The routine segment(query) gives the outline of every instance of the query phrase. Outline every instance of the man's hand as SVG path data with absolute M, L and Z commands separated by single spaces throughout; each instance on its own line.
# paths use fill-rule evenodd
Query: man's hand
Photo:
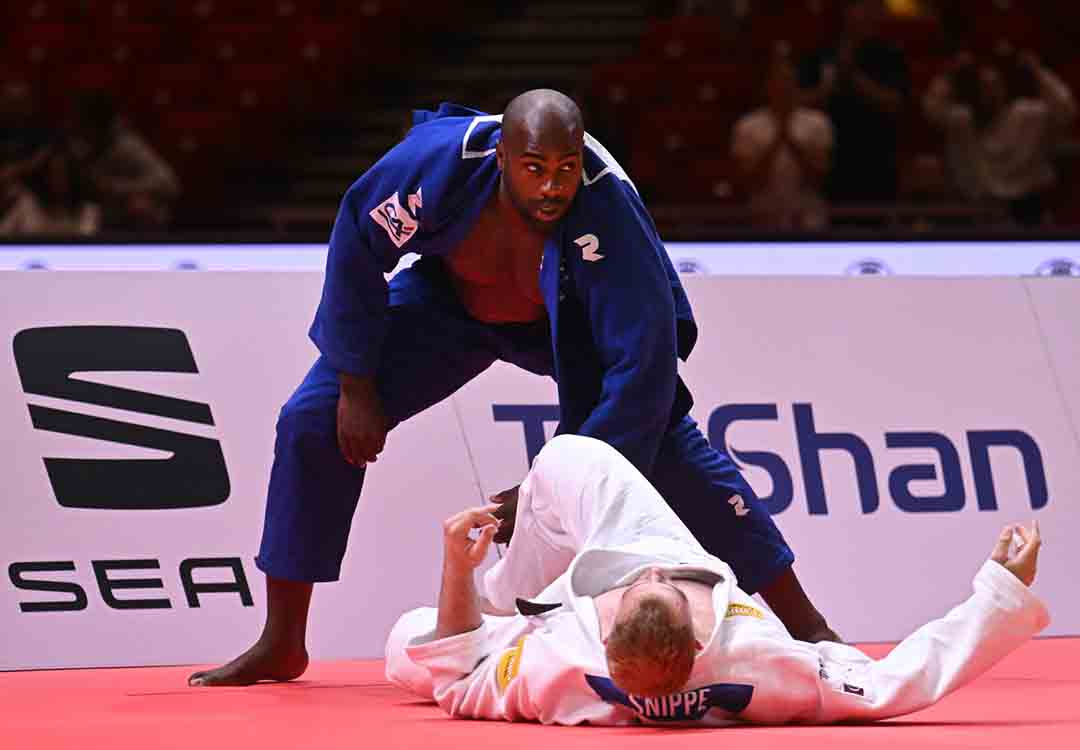
M 508 544 L 512 537 L 514 530 L 518 497 L 520 485 L 503 491 L 489 498 L 495 507 L 492 515 L 500 521 L 499 527 L 494 537 L 494 542 L 498 544 Z
M 488 505 L 462 511 L 443 522 L 444 544 L 444 560 L 436 629 L 436 638 L 445 638 L 474 630 L 482 626 L 483 620 L 480 600 L 477 594 L 474 578 L 474 570 L 484 561 L 498 526 L 498 520 L 491 513 L 498 506 Z
M 363 468 L 369 463 L 374 463 L 385 445 L 388 426 L 373 378 L 363 378 L 342 374 L 340 378 L 341 387 L 337 411 L 337 434 L 339 447 L 344 458 L 351 464 Z
M 499 506 L 491 505 L 467 509 L 443 521 L 444 545 L 444 567 L 449 570 L 462 571 L 471 571 L 480 565 L 486 556 L 499 525 L 499 519 L 492 514 Z M 479 530 L 478 534 L 472 535 L 473 530 Z
M 1002 565 L 1028 587 L 1032 584 L 1036 575 L 1037 559 L 1041 544 L 1041 537 L 1037 520 L 1033 521 L 1030 528 L 1017 524 L 1004 527 L 999 536 L 990 559 Z M 1015 538 L 1017 545 L 1016 553 L 1010 556 L 1010 547 Z

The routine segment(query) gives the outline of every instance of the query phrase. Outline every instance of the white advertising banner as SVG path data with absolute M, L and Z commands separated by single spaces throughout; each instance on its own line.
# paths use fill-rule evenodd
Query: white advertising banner
M 729 447 L 794 548 L 801 580 L 835 628 L 849 641 L 894 640 L 964 597 L 972 575 L 1004 523 L 1038 517 L 1048 541 L 1037 586 L 1055 616 L 1049 634 L 1080 634 L 1080 600 L 1072 574 L 1080 565 L 1080 548 L 1067 542 L 1080 534 L 1080 415 L 1079 285 L 1071 279 L 703 278 L 686 279 L 703 335 L 683 374 L 696 397 L 694 415 L 713 442 Z M 220 662 L 247 647 L 258 634 L 264 615 L 263 579 L 255 567 L 277 412 L 316 355 L 305 334 L 320 291 L 319 273 L 1 272 L 0 432 L 5 499 L 0 512 L 0 669 Z M 444 403 L 399 426 L 367 476 L 340 582 L 316 587 L 308 644 L 314 658 L 378 657 L 388 628 L 403 609 L 435 602 L 441 559 L 441 519 L 521 480 L 534 450 L 555 427 L 555 391 L 550 382 L 498 363 Z M 96 461 L 92 482 L 71 469 L 73 461 Z
M 723 242 L 668 242 L 665 247 L 679 273 L 710 275 L 932 275 L 961 276 L 1080 275 L 1080 242 L 1072 240 L 978 241 L 821 241 L 791 242 L 734 240 Z M 96 244 L 69 245 L 0 243 L 0 270 L 306 270 L 321 271 L 325 268 L 326 244 L 270 243 L 120 245 Z M 412 264 L 417 256 L 411 253 L 404 255 L 397 268 Z

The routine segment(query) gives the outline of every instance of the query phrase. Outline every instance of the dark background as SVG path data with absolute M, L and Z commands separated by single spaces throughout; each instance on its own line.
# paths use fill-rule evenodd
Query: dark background
M 837 0 L 710 2 L 697 3 L 620 0 L 436 3 L 401 0 L 174 0 L 21 0 L 0 8 L 0 83 L 6 92 L 27 93 L 33 121 L 7 133 L 9 162 L 30 144 L 62 143 L 82 92 L 109 91 L 120 115 L 174 170 L 182 190 L 170 202 L 168 218 L 157 224 L 106 220 L 100 236 L 114 239 L 231 238 L 325 240 L 343 190 L 404 133 L 410 110 L 449 100 L 497 113 L 516 92 L 539 86 L 558 88 L 576 97 L 586 113 L 586 127 L 614 153 L 635 179 L 665 239 L 703 240 L 770 233 L 750 220 L 729 154 L 733 121 L 759 104 L 766 57 L 779 41 L 788 44 L 796 61 L 830 45 L 840 32 L 844 3 Z M 1080 125 L 1054 147 L 1057 183 L 1043 198 L 1046 209 L 1041 227 L 1017 229 L 999 205 L 946 194 L 909 201 L 902 186 L 914 161 L 924 154 L 943 158 L 944 139 L 922 116 L 921 98 L 932 77 L 949 70 L 960 50 L 990 56 L 1008 43 L 1013 50 L 1032 50 L 1076 92 L 1080 87 L 1080 6 L 1070 2 L 941 1 L 895 4 L 880 34 L 903 51 L 911 82 L 899 120 L 897 200 L 834 203 L 827 235 L 958 236 L 969 234 L 1074 236 L 1080 223 L 1080 171 L 1076 167 Z

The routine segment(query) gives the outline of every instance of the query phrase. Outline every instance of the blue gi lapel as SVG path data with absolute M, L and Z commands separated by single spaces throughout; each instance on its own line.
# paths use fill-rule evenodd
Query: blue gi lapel
M 549 318 L 556 380 L 558 380 L 559 361 L 558 346 L 558 311 L 560 299 L 561 235 L 562 231 L 556 231 L 545 240 L 544 250 L 540 270 L 539 283 Z

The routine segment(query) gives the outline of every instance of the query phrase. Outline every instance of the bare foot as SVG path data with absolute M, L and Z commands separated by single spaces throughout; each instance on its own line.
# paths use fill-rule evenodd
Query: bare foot
M 241 686 L 250 685 L 260 681 L 288 681 L 300 676 L 307 668 L 309 660 L 306 650 L 301 646 L 298 651 L 290 651 L 282 647 L 277 648 L 265 646 L 261 639 L 247 651 L 225 665 L 215 669 L 193 673 L 188 680 L 189 686 Z

